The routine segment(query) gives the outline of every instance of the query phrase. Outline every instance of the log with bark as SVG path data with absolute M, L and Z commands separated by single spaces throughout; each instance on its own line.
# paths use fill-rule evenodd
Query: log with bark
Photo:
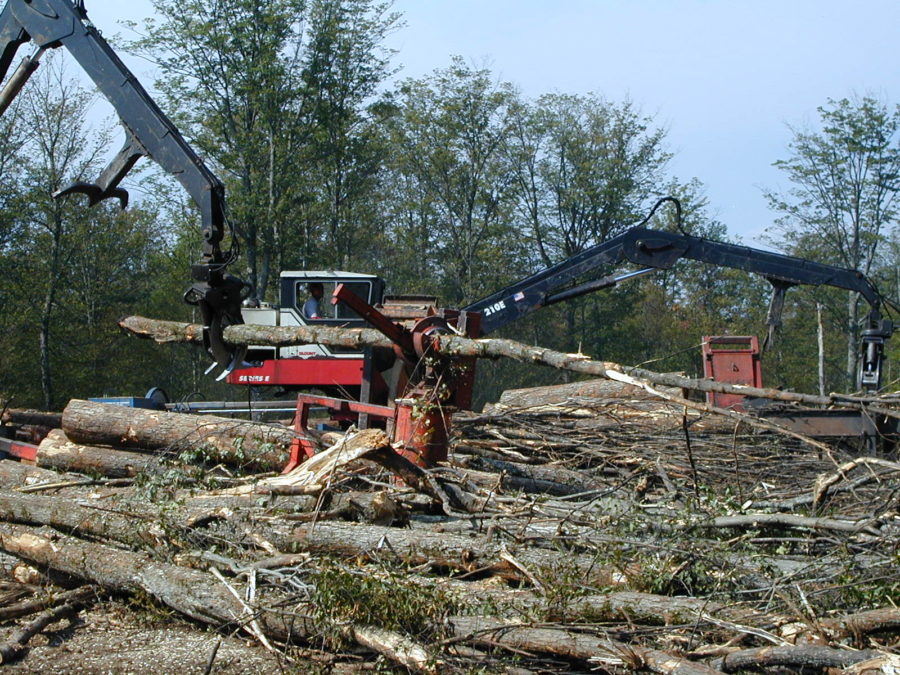
M 129 551 L 89 542 L 48 529 L 0 523 L 0 548 L 44 567 L 93 583 L 113 592 L 122 593 L 144 592 L 163 604 L 195 620 L 221 627 L 240 627 L 248 617 L 246 605 L 232 595 L 220 581 L 207 572 L 156 561 L 149 554 Z M 287 617 L 272 613 L 262 613 L 261 619 L 265 624 L 268 634 L 285 642 L 293 636 L 306 637 L 312 629 L 302 614 Z
M 39 445 L 36 461 L 37 465 L 44 468 L 117 478 L 134 477 L 140 473 L 149 474 L 161 473 L 172 467 L 175 463 L 167 463 L 164 457 L 148 454 L 124 451 L 94 446 L 80 445 L 69 440 L 61 429 L 54 429 Z
M 62 424 L 66 437 L 76 443 L 93 446 L 107 445 L 125 449 L 152 451 L 164 451 L 175 456 L 187 452 L 211 462 L 235 465 L 251 470 L 270 470 L 282 468 L 287 460 L 288 450 L 294 435 L 293 430 L 282 425 L 260 423 L 210 416 L 195 416 L 175 413 L 129 408 L 80 400 L 71 400 L 64 410 Z
M 452 335 L 442 335 L 435 338 L 439 352 L 448 356 L 463 356 L 494 359 L 507 358 L 631 384 L 641 379 L 646 383 L 637 385 L 647 390 L 647 384 L 695 391 L 724 393 L 820 406 L 836 406 L 863 410 L 900 418 L 900 410 L 889 407 L 897 401 L 878 397 L 861 397 L 835 393 L 824 396 L 689 378 L 671 373 L 660 373 L 637 367 L 630 367 L 612 362 L 594 361 L 581 354 L 570 354 L 527 345 L 510 340 L 493 338 L 474 340 Z M 263 345 L 279 347 L 315 343 L 361 349 L 368 346 L 391 348 L 392 342 L 375 329 L 352 329 L 321 326 L 271 327 L 243 324 L 227 327 L 223 334 L 226 342 L 235 345 Z M 131 315 L 121 320 L 118 325 L 129 334 L 161 342 L 189 342 L 200 344 L 201 329 L 197 325 L 155 320 Z M 678 398 L 665 395 L 666 400 Z
M 564 406 L 572 407 L 584 402 L 631 400 L 646 400 L 652 398 L 643 388 L 632 385 L 604 379 L 595 379 L 583 381 L 546 386 L 507 390 L 502 393 L 496 406 L 505 409 L 528 408 L 532 409 L 545 407 Z M 683 393 L 680 389 L 666 388 L 667 393 L 679 396 Z
M 488 647 L 502 647 L 518 651 L 548 653 L 574 660 L 628 667 L 634 671 L 643 670 L 670 675 L 714 675 L 720 671 L 700 663 L 695 663 L 669 652 L 625 644 L 606 635 L 597 636 L 574 630 L 565 630 L 554 627 L 535 626 L 488 617 L 476 616 L 455 616 L 450 619 L 453 634 L 456 639 Z
M 51 428 L 59 428 L 61 425 L 62 414 L 58 412 L 48 412 L 26 409 L 6 408 L 0 416 L 0 423 L 6 424 L 27 425 Z
M 21 656 L 25 650 L 29 640 L 50 625 L 62 619 L 73 615 L 90 603 L 96 594 L 96 588 L 86 587 L 67 593 L 62 594 L 56 598 L 52 599 L 45 604 L 46 609 L 39 615 L 25 626 L 16 630 L 6 641 L 0 644 L 0 663 L 7 664 Z

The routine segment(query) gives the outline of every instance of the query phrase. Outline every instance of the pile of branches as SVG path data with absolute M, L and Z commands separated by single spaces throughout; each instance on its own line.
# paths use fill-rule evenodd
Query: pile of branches
M 172 414 L 117 410 L 74 400 L 62 417 L 62 430 L 48 438 L 48 446 L 69 448 L 71 458 L 120 454 L 117 469 L 95 460 L 89 470 L 51 452 L 54 470 L 0 460 L 0 549 L 30 565 L 43 588 L 8 581 L 0 612 L 11 630 L 0 650 L 4 661 L 20 654 L 31 637 L 86 605 L 137 596 L 188 621 L 251 640 L 286 665 L 316 663 L 326 672 L 359 672 L 378 668 L 427 673 L 507 672 L 546 673 L 649 671 L 663 673 L 766 672 L 894 672 L 900 665 L 900 578 L 897 573 L 900 556 L 900 464 L 885 457 L 855 456 L 835 447 L 826 452 L 795 439 L 714 422 L 707 416 L 620 396 L 533 406 L 500 406 L 484 414 L 456 414 L 454 448 L 449 463 L 427 472 L 406 460 L 379 429 L 320 435 L 321 452 L 289 474 L 259 473 L 282 462 L 292 435 L 290 428 Z

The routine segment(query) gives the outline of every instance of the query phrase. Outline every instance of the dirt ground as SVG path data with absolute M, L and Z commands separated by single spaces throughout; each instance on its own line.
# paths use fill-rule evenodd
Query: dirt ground
M 64 673 L 72 675 L 133 675 L 175 673 L 188 675 L 210 673 L 233 675 L 249 673 L 322 672 L 322 668 L 313 662 L 289 664 L 281 656 L 272 654 L 259 645 L 237 637 L 228 637 L 190 625 L 175 617 L 168 620 L 147 610 L 134 610 L 119 602 L 112 602 L 81 612 L 74 621 L 64 620 L 32 639 L 25 657 L 3 668 L 5 673 Z M 1 633 L 4 640 L 14 629 L 10 626 Z

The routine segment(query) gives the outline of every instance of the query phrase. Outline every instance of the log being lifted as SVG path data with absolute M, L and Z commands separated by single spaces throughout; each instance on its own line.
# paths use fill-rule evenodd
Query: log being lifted
M 87 445 L 104 445 L 127 449 L 170 452 L 174 454 L 195 451 L 209 461 L 237 465 L 252 470 L 277 470 L 284 466 L 294 431 L 288 427 L 210 416 L 197 416 L 124 407 L 75 399 L 69 402 L 63 413 L 62 426 L 67 438 L 76 443 Z
M 480 358 L 506 358 L 632 384 L 635 379 L 661 386 L 708 392 L 727 393 L 814 405 L 832 405 L 857 409 L 865 407 L 870 411 L 895 417 L 900 416 L 900 411 L 887 407 L 889 402 L 878 398 L 864 398 L 833 393 L 824 397 L 782 390 L 737 385 L 704 379 L 694 379 L 671 373 L 658 373 L 641 368 L 624 366 L 616 363 L 591 360 L 582 355 L 568 354 L 503 339 L 469 339 L 453 335 L 436 336 L 441 353 L 451 356 L 466 356 Z M 323 326 L 290 326 L 272 327 L 243 324 L 228 327 L 224 332 L 225 341 L 237 345 L 263 345 L 279 347 L 311 343 L 316 343 L 360 349 L 367 346 L 391 348 L 391 341 L 374 329 L 353 329 Z M 188 342 L 200 344 L 200 327 L 195 325 L 130 316 L 119 321 L 120 327 L 130 334 L 160 342 Z

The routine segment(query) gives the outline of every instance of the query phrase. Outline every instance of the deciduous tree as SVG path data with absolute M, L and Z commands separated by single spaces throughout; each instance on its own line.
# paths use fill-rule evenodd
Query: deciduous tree
M 793 128 L 793 137 L 788 148 L 791 156 L 774 164 L 784 172 L 791 184 L 786 190 L 768 190 L 766 194 L 771 208 L 780 215 L 775 232 L 778 241 L 795 254 L 854 269 L 870 275 L 878 266 L 878 253 L 885 238 L 896 225 L 898 191 L 900 187 L 900 108 L 867 96 L 832 100 L 818 109 L 818 123 L 813 129 Z M 858 294 L 849 293 L 844 314 L 843 331 L 846 336 L 846 380 L 851 386 L 855 380 L 859 355 L 860 301 Z

